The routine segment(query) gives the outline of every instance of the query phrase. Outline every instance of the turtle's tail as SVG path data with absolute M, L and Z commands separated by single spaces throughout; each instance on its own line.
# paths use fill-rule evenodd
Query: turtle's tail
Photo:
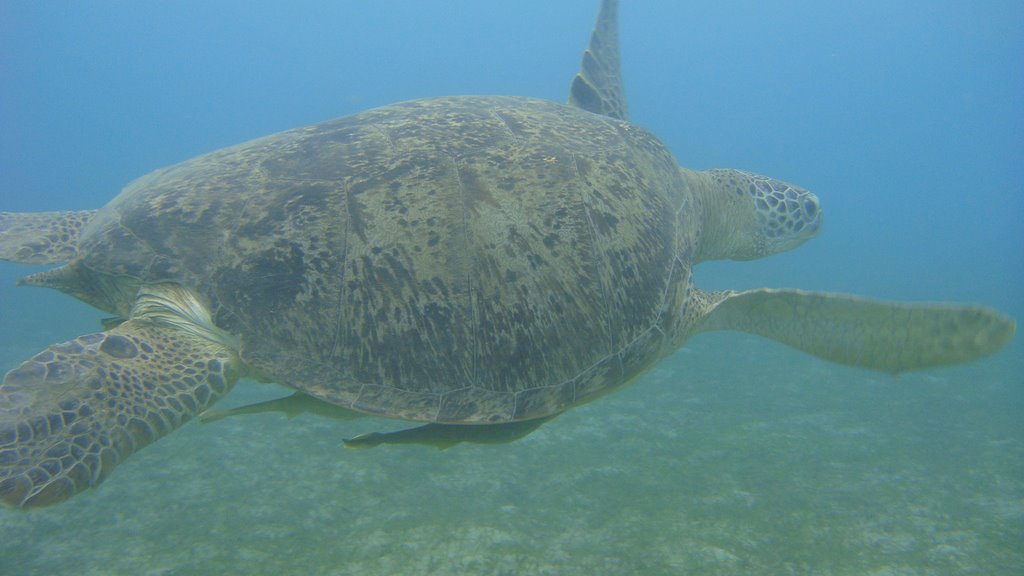
M 15 212 L 0 212 L 0 259 L 27 264 L 55 264 L 70 261 L 77 253 L 80 232 L 93 216 L 96 210 L 84 211 L 19 213 Z

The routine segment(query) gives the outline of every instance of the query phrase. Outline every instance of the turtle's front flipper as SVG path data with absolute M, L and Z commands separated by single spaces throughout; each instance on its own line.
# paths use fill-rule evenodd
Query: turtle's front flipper
M 745 292 L 701 293 L 711 304 L 711 309 L 699 326 L 698 331 L 721 330 L 739 330 L 767 337 L 834 362 L 894 373 L 970 361 L 996 352 L 1011 340 L 1015 331 L 1015 321 L 993 310 L 981 307 L 944 304 L 918 304 L 878 301 L 849 295 L 785 290 L 760 289 Z
M 413 428 L 387 433 L 374 432 L 362 434 L 353 438 L 344 440 L 344 447 L 358 449 L 369 448 L 384 444 L 416 444 L 432 446 L 441 450 L 449 448 L 461 442 L 484 444 L 496 444 L 509 443 L 530 434 L 554 416 L 523 421 L 493 424 L 441 424 L 433 423 Z
M 76 255 L 80 231 L 93 216 L 96 211 L 78 211 L 76 212 L 48 212 L 24 213 L 0 212 L 0 259 L 21 263 L 40 264 L 55 264 L 68 261 Z
M 153 289 L 141 295 L 131 319 L 105 332 L 86 335 L 64 343 L 52 345 L 7 374 L 0 386 L 0 502 L 13 507 L 28 508 L 55 504 L 99 483 L 127 456 L 170 432 L 226 394 L 240 375 L 240 363 L 231 348 L 210 336 L 207 326 L 193 326 L 189 316 L 196 312 L 196 301 L 183 289 Z
M 230 416 L 271 412 L 280 412 L 290 419 L 301 414 L 308 414 L 327 417 L 342 420 L 351 420 L 365 416 L 365 414 L 358 412 L 317 399 L 301 392 L 295 392 L 289 396 L 242 406 L 225 410 L 211 411 L 205 411 L 199 415 L 199 422 L 206 424 Z

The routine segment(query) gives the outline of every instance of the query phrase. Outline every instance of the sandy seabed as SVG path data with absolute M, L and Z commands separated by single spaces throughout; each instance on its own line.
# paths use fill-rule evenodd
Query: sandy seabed
M 785 574 L 907 576 L 957 574 L 1008 575 L 1024 572 L 1024 414 L 1023 356 L 1018 341 L 997 357 L 972 365 L 893 377 L 830 365 L 751 336 L 718 334 L 699 338 L 627 389 L 565 414 L 519 442 L 503 446 L 461 445 L 443 452 L 424 447 L 386 446 L 363 451 L 344 450 L 339 441 L 361 432 L 402 428 L 402 423 L 370 418 L 346 422 L 303 415 L 290 421 L 278 413 L 240 416 L 204 425 L 193 423 L 130 458 L 100 487 L 56 507 L 27 513 L 0 509 L 0 574 L 173 574 L 476 575 Z M 276 386 L 242 382 L 219 409 L 287 394 Z M 10 368 L 32 351 L 0 348 L 3 365 Z

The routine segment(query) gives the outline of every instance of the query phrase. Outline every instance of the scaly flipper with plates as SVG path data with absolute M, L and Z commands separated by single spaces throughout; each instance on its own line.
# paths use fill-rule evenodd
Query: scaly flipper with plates
M 203 311 L 191 293 L 176 286 L 152 286 L 143 290 L 129 320 L 109 330 L 48 347 L 6 375 L 0 387 L 0 502 L 20 509 L 52 505 L 100 483 L 119 463 L 134 452 L 174 430 L 227 393 L 243 372 L 234 350 L 202 323 Z
M 69 261 L 77 254 L 79 233 L 95 214 L 96 210 L 80 211 L 22 213 L 0 212 L 0 260 L 32 264 L 55 264 Z

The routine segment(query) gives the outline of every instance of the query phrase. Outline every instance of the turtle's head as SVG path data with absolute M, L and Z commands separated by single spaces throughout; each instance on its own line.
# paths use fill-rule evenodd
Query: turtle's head
M 716 169 L 688 174 L 692 181 L 696 178 L 694 189 L 703 195 L 704 213 L 704 225 L 700 245 L 700 260 L 724 259 L 747 260 L 759 258 L 791 249 L 814 237 L 821 228 L 822 214 L 817 197 L 807 190 L 772 178 L 733 169 Z

